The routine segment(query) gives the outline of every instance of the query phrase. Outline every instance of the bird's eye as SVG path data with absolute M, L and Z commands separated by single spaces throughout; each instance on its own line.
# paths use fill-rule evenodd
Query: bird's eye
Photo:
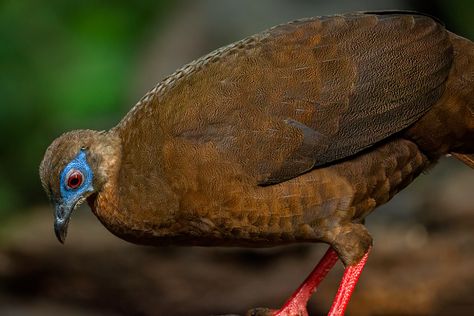
M 68 172 L 66 185 L 68 189 L 77 189 L 83 182 L 83 175 L 80 171 L 76 169 L 73 169 Z

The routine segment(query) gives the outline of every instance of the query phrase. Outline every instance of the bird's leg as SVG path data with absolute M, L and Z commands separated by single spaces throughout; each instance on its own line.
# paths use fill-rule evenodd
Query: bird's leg
M 280 310 L 274 312 L 273 316 L 285 316 L 296 315 L 301 316 L 308 315 L 306 309 L 307 302 L 320 283 L 338 260 L 338 255 L 335 250 L 331 247 L 311 273 L 303 283 L 293 294 Z M 335 298 L 327 316 L 342 316 L 344 313 L 364 267 L 367 261 L 370 250 L 370 248 L 357 264 L 348 266 L 346 268 Z
M 357 264 L 346 267 L 345 271 L 335 298 L 328 314 L 328 316 L 339 316 L 344 315 L 345 310 L 360 276 L 363 269 L 367 261 L 370 250 L 370 247 L 369 249 L 362 258 Z
M 308 316 L 306 306 L 311 295 L 319 284 L 338 260 L 341 259 L 346 267 L 345 272 L 332 306 L 328 315 L 333 316 L 339 316 L 343 315 L 364 266 L 367 260 L 372 243 L 372 239 L 363 224 L 351 223 L 337 226 L 332 238 L 328 242 L 332 245 L 318 264 L 303 283 L 292 295 L 280 310 L 273 310 L 265 308 L 254 309 L 247 312 L 246 316 Z
M 246 314 L 249 316 L 294 316 L 294 315 L 301 316 L 307 316 L 308 314 L 306 308 L 307 303 L 312 294 L 316 289 L 316 288 L 335 264 L 339 258 L 337 253 L 331 246 L 310 274 L 305 280 L 286 302 L 280 310 L 272 310 L 264 308 L 260 308 L 251 310 Z
M 334 249 L 330 247 L 323 257 L 310 274 L 295 292 L 290 297 L 280 310 L 274 312 L 273 316 L 307 315 L 306 306 L 309 299 L 316 288 L 336 263 L 338 259 L 338 255 Z
M 372 244 L 372 238 L 364 226 L 359 223 L 349 223 L 351 224 L 341 225 L 331 244 L 336 250 L 340 258 L 346 266 L 345 271 L 335 298 L 328 314 L 330 316 L 339 316 L 343 315 L 349 301 L 362 271 L 366 263 Z

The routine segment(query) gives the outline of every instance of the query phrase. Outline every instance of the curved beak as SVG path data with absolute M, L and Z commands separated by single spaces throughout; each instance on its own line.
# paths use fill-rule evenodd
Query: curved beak
M 55 207 L 55 211 L 54 230 L 57 238 L 59 242 L 64 243 L 67 235 L 67 231 L 70 218 L 72 213 L 76 206 L 76 203 L 70 205 L 59 203 Z

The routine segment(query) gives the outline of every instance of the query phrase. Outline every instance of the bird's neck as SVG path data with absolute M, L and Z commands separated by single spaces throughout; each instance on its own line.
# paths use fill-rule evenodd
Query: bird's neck
M 168 236 L 172 230 L 168 228 L 176 223 L 173 217 L 174 210 L 178 205 L 164 175 L 161 150 L 162 145 L 158 143 L 160 138 L 150 134 L 150 129 L 145 126 L 137 125 L 132 130 L 128 129 L 126 133 L 119 129 L 112 130 L 114 134 L 121 140 L 120 152 L 109 169 L 108 180 L 99 192 L 89 200 L 92 210 L 102 223 L 113 233 L 124 239 L 134 242 L 138 232 L 145 234 L 148 232 L 161 233 Z

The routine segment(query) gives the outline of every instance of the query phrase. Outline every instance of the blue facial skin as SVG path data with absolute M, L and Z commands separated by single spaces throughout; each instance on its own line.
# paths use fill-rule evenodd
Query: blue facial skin
M 78 199 L 83 193 L 93 191 L 92 183 L 93 177 L 93 173 L 87 161 L 85 151 L 81 150 L 75 158 L 65 167 L 61 173 L 60 177 L 60 190 L 62 202 L 64 204 L 68 204 L 77 201 Z M 71 169 L 79 170 L 83 175 L 83 183 L 79 187 L 75 189 L 71 189 L 67 187 L 67 181 L 66 177 Z
M 61 197 L 55 206 L 55 220 L 54 227 L 56 235 L 59 241 L 63 244 L 66 237 L 68 224 L 70 217 L 78 202 L 82 200 L 86 193 L 93 192 L 93 173 L 88 163 L 85 150 L 82 149 L 77 155 L 62 171 L 60 175 L 60 193 Z M 83 176 L 83 180 L 80 186 L 74 189 L 67 187 L 67 179 L 68 173 L 73 169 L 80 171 Z

